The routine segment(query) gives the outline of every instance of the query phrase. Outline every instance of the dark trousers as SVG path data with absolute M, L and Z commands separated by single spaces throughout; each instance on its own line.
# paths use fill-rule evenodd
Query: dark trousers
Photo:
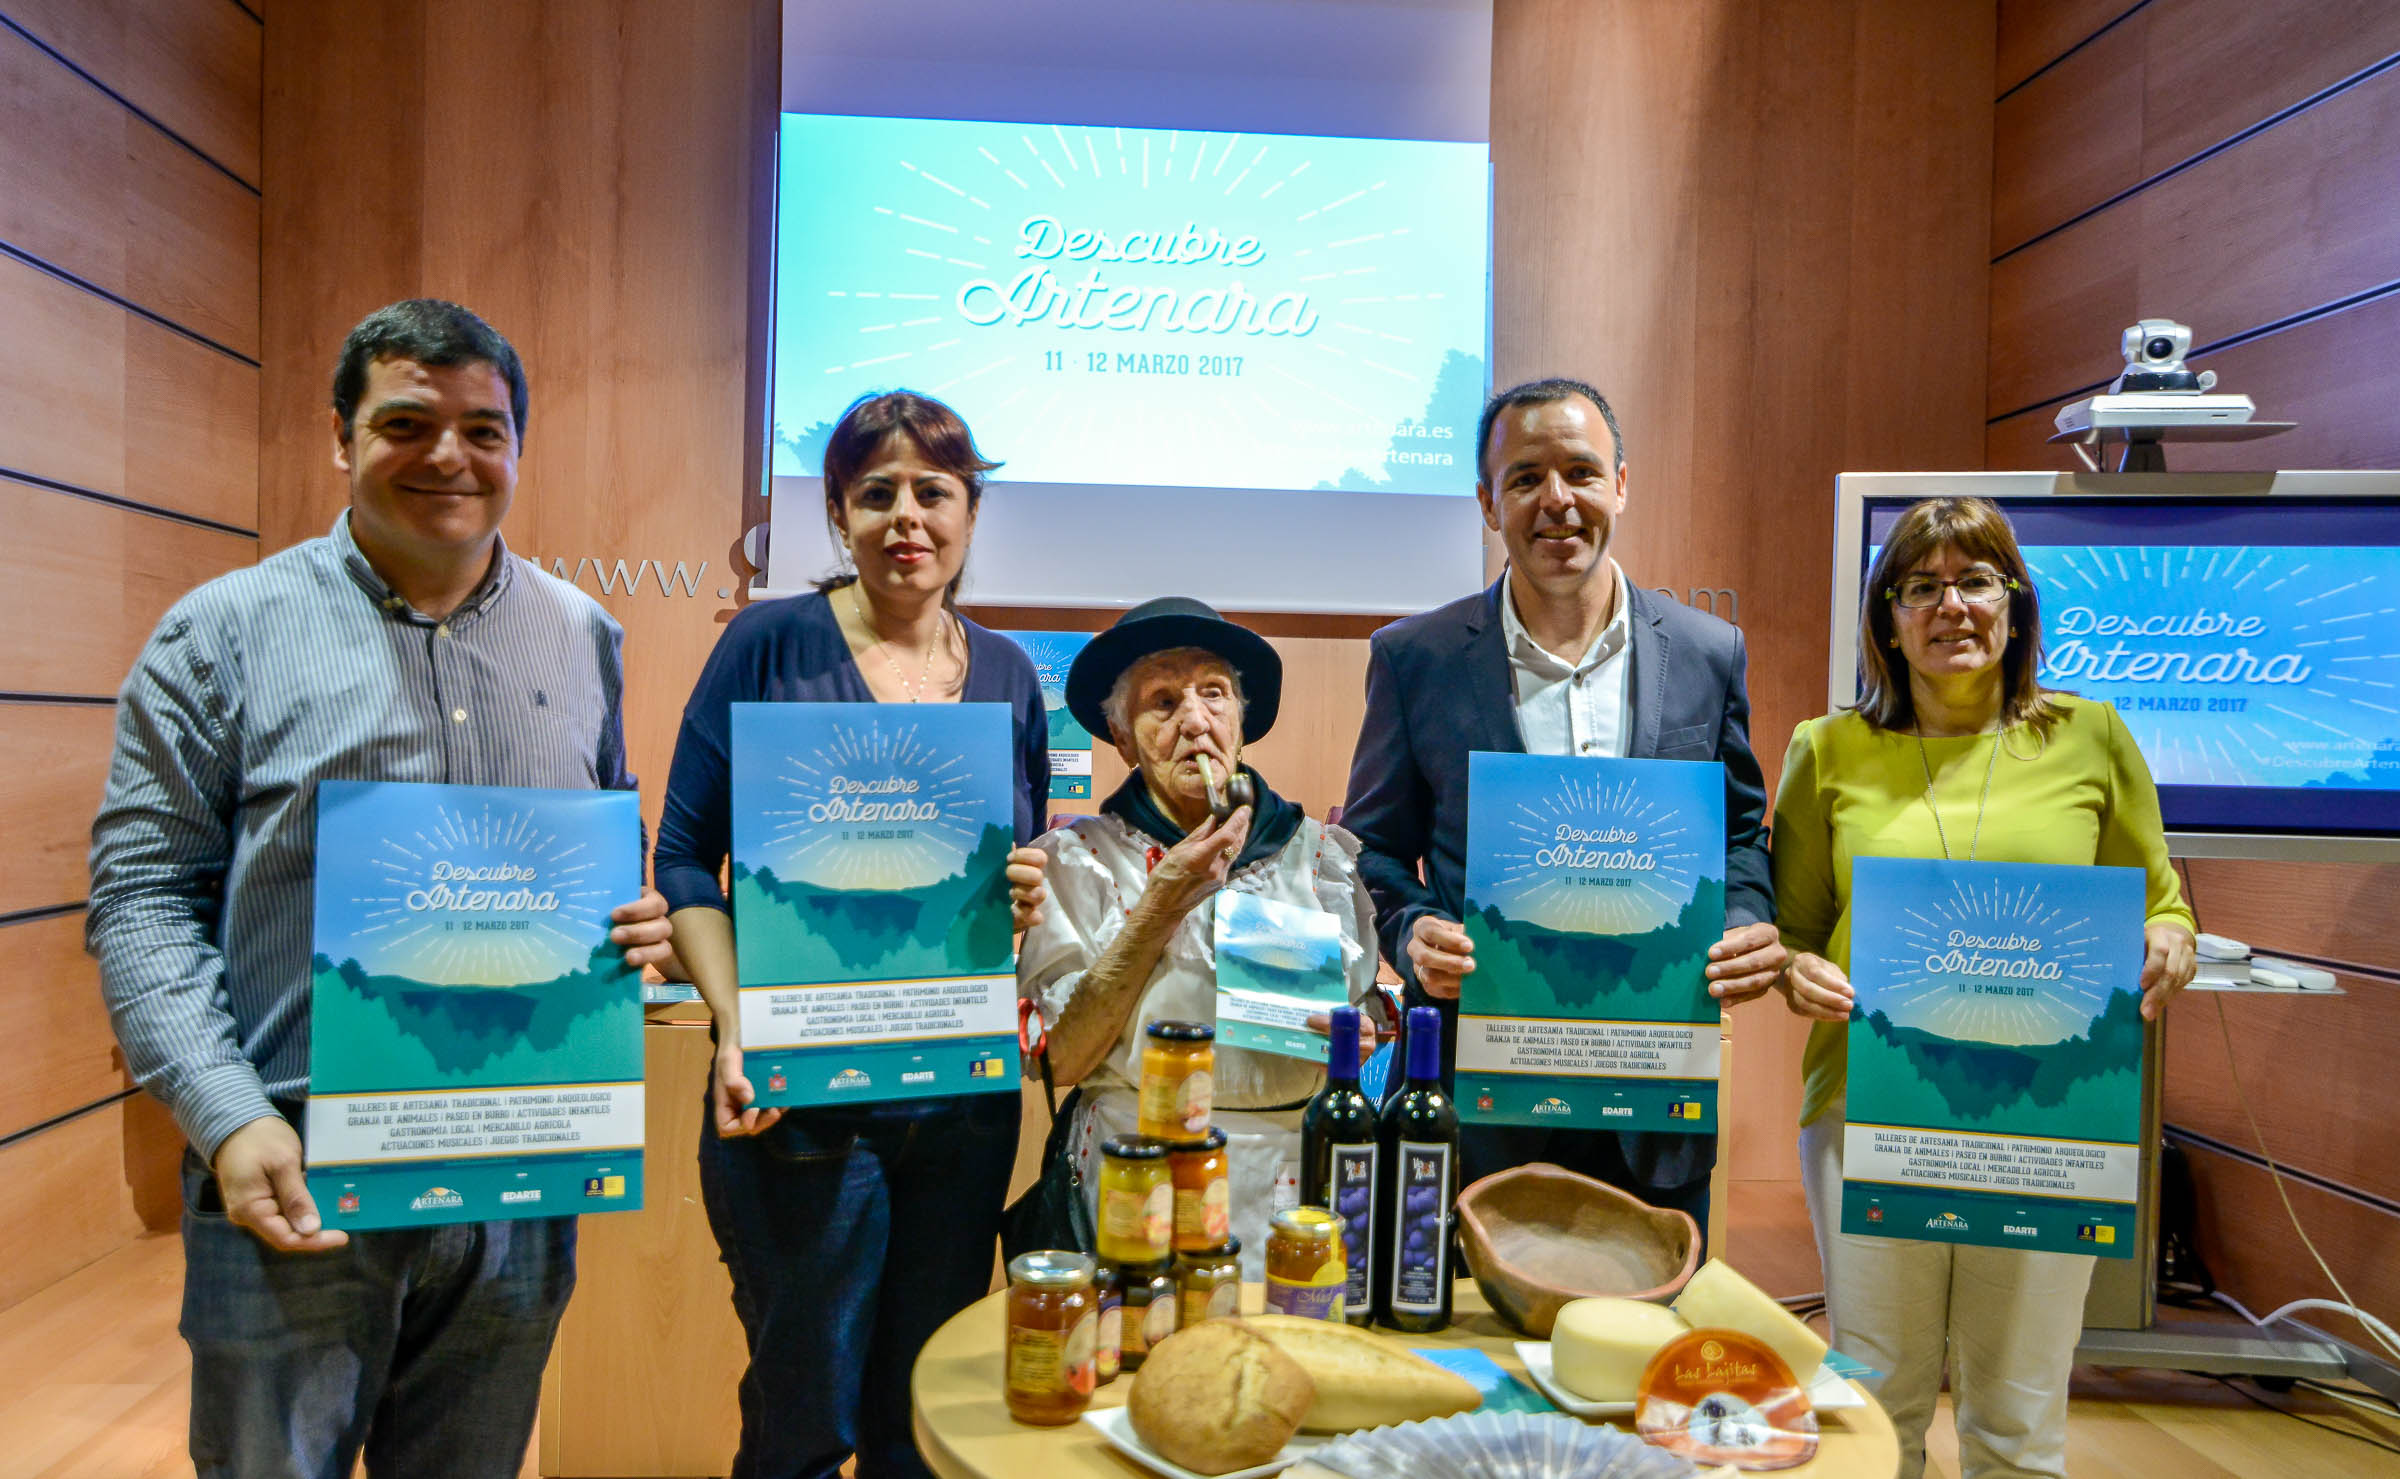
M 369 1476 L 514 1479 L 536 1419 L 542 1373 L 574 1281 L 577 1224 L 572 1216 L 353 1233 L 345 1247 L 322 1253 L 281 1254 L 227 1219 L 214 1176 L 189 1150 L 183 1164 L 185 1279 L 180 1329 L 192 1353 L 191 1457 L 200 1479 L 348 1479 L 363 1453 Z
M 1645 1184 L 1628 1165 L 1617 1133 L 1601 1130 L 1477 1124 L 1460 1127 L 1461 1186 L 1511 1167 L 1538 1162 L 1551 1163 L 1619 1188 L 1656 1207 L 1683 1211 L 1691 1215 L 1700 1230 L 1701 1257 L 1705 1260 L 1710 1194 L 1707 1174 L 1680 1186 L 1659 1187 Z
M 820 1479 L 856 1453 L 859 1479 L 928 1476 L 911 1437 L 911 1375 L 916 1356 L 941 1324 L 988 1292 L 1001 1214 L 1014 1161 L 1021 1105 L 1016 1093 L 992 1093 L 939 1101 L 792 1111 L 761 1136 L 722 1140 L 704 1118 L 699 1167 L 708 1217 L 732 1279 L 735 1307 L 747 1337 L 751 1361 L 740 1385 L 741 1440 L 731 1479 Z

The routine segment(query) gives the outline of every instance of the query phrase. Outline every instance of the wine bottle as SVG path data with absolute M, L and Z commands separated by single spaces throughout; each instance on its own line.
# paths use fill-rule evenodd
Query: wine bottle
M 1407 1078 L 1401 1093 L 1384 1107 L 1379 1127 L 1383 1192 L 1378 1198 L 1378 1319 L 1410 1334 L 1437 1331 L 1449 1326 L 1452 1310 L 1452 1271 L 1449 1263 L 1456 1180 L 1458 1115 L 1440 1080 L 1441 1021 L 1435 1007 L 1410 1008 L 1407 1024 Z
M 1343 1315 L 1349 1323 L 1364 1326 L 1373 1322 L 1375 1200 L 1378 1187 L 1379 1131 L 1376 1109 L 1359 1087 L 1360 1012 L 1353 1006 L 1332 1009 L 1327 1084 L 1307 1105 L 1302 1118 L 1303 1149 L 1301 1199 L 1304 1204 L 1326 1208 L 1344 1218 L 1344 1247 L 1348 1265 Z

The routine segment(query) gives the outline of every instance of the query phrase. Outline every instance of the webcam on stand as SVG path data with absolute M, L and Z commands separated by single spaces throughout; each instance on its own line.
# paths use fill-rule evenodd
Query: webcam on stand
M 2184 361 L 2193 341 L 2191 328 L 2171 319 L 2143 319 L 2124 330 L 2120 347 L 2126 366 L 2104 393 L 2068 404 L 2056 416 L 2057 433 L 2049 440 L 2070 442 L 2090 470 L 2102 470 L 2090 448 L 2118 442 L 2122 447 L 2115 472 L 2165 472 L 2164 442 L 2168 440 L 2238 441 L 2256 439 L 2291 429 L 2294 423 L 2255 421 L 2255 406 L 2248 395 L 2216 392 L 2214 371 L 2193 372 Z

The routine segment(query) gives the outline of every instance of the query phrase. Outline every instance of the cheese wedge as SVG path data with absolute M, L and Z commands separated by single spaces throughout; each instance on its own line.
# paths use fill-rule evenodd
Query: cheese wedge
M 1721 1327 L 1748 1334 L 1768 1346 L 1789 1368 L 1795 1381 L 1805 1386 L 1822 1363 L 1828 1342 L 1723 1261 L 1712 1259 L 1701 1267 L 1673 1302 L 1674 1310 L 1694 1327 Z
M 1634 1401 L 1643 1371 L 1660 1348 L 1690 1327 L 1673 1310 L 1647 1302 L 1618 1298 L 1587 1298 L 1569 1302 L 1560 1308 L 1551 1337 L 1552 1367 L 1557 1382 L 1587 1402 Z
M 1314 1383 L 1315 1399 L 1302 1420 L 1302 1429 L 1311 1432 L 1342 1432 L 1441 1417 L 1479 1407 L 1482 1396 L 1470 1381 L 1415 1354 L 1394 1338 L 1339 1322 L 1268 1314 L 1246 1317 L 1242 1323 L 1262 1334 L 1298 1363 Z

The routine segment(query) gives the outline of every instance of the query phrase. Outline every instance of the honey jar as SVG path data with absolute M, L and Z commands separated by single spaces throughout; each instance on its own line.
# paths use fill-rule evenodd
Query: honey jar
M 1141 1068 L 1138 1129 L 1144 1135 L 1171 1141 L 1195 1139 L 1207 1132 L 1213 1099 L 1213 1025 L 1199 1022 L 1162 1020 L 1148 1024 Z
M 1009 1264 L 1010 1288 L 1006 1302 L 1005 1401 L 1012 1416 L 1025 1424 L 1057 1426 L 1074 1422 L 1086 1407 L 1096 1384 L 1094 1364 L 1097 1319 L 1092 1288 L 1095 1270 L 1092 1259 L 1078 1252 L 1036 1251 L 1020 1255 Z
M 1181 1253 L 1175 1262 L 1181 1325 L 1189 1326 L 1208 1319 L 1232 1317 L 1238 1315 L 1241 1279 L 1238 1239 L 1230 1237 L 1204 1251 Z
M 1117 1136 L 1103 1142 L 1098 1197 L 1096 1239 L 1101 1258 L 1120 1264 L 1144 1264 L 1168 1258 L 1172 1244 L 1174 1196 L 1167 1145 L 1145 1136 Z
M 1121 1330 L 1120 1369 L 1127 1374 L 1138 1370 L 1151 1348 L 1178 1329 L 1177 1285 L 1170 1262 L 1162 1258 L 1154 1263 L 1120 1266 Z
M 1173 1246 L 1179 1252 L 1206 1250 L 1223 1242 L 1230 1234 L 1230 1187 L 1226 1137 L 1222 1130 L 1211 1128 L 1202 1139 L 1168 1147 L 1174 1206 Z
M 1300 1206 L 1283 1209 L 1273 1216 L 1265 1252 L 1266 1277 L 1265 1306 L 1270 1311 L 1299 1317 L 1343 1321 L 1348 1268 L 1344 1239 L 1344 1222 L 1340 1215 L 1323 1208 Z

